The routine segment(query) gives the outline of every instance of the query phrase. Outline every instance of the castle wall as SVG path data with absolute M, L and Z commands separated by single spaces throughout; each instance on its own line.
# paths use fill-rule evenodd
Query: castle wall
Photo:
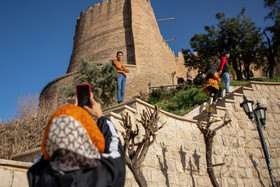
M 56 110 L 64 105 L 69 102 L 64 94 L 61 89 L 64 87 L 70 86 L 72 85 L 75 74 L 76 73 L 68 73 L 68 74 L 61 76 L 47 84 L 42 91 L 40 95 L 37 115 L 40 116 L 46 115 L 50 115 L 56 111 Z
M 151 81 L 152 85 L 158 86 L 159 85 L 166 84 L 166 85 L 171 83 L 171 72 L 176 71 L 175 57 L 174 53 L 163 40 L 152 8 L 150 2 L 146 0 L 141 1 L 132 1 L 132 25 L 134 37 L 135 49 L 135 56 L 137 63 L 137 68 L 139 72 L 145 74 L 151 78 L 152 77 Z
M 133 40 L 126 35 L 131 32 L 130 17 L 128 16 L 129 8 L 125 0 L 113 0 L 109 3 L 108 0 L 104 0 L 102 6 L 98 3 L 94 3 L 94 8 L 90 7 L 87 8 L 86 12 L 81 12 L 80 16 L 77 20 L 72 54 L 69 66 L 67 72 L 73 72 L 79 70 L 80 64 L 80 60 L 81 56 L 83 56 L 93 63 L 106 63 L 111 59 L 115 58 L 117 51 L 124 51 L 123 63 L 135 64 L 135 61 L 131 60 L 130 52 L 133 47 L 131 44 Z
M 81 55 L 93 63 L 105 63 L 114 58 L 117 51 L 123 51 L 124 55 L 122 62 L 131 70 L 127 75 L 127 80 L 125 96 L 125 100 L 130 99 L 142 92 L 148 92 L 148 82 L 153 86 L 170 85 L 172 81 L 171 73 L 176 71 L 176 76 L 181 76 L 185 77 L 186 69 L 184 65 L 182 57 L 175 57 L 174 53 L 164 41 L 160 33 L 154 13 L 149 0 L 110 0 L 103 0 L 102 5 L 95 3 L 93 8 L 89 6 L 85 12 L 81 12 L 80 16 L 77 20 L 76 24 L 73 50 L 67 72 L 67 74 L 76 72 L 80 69 L 81 63 Z M 46 115 L 53 112 L 53 108 L 57 108 L 65 104 L 66 98 L 61 98 L 64 96 L 59 92 L 60 87 L 70 85 L 69 79 L 59 77 L 50 83 L 42 90 L 40 98 L 39 110 L 42 115 L 44 110 Z M 45 100 L 51 107 L 47 106 Z
M 148 92 L 148 85 L 150 82 L 152 86 L 170 85 L 172 82 L 171 72 L 177 71 L 176 76 L 181 76 L 185 78 L 186 70 L 187 70 L 184 65 L 182 56 L 176 58 L 173 51 L 169 47 L 163 40 L 152 8 L 150 2 L 146 0 L 140 1 L 131 1 L 132 21 L 132 30 L 135 48 L 136 71 L 129 73 L 127 79 L 127 87 L 125 95 L 125 99 L 131 99 L 132 96 L 139 95 L 139 92 Z

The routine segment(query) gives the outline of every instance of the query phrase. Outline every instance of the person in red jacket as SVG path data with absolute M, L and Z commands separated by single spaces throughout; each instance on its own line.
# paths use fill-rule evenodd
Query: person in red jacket
M 76 105 L 69 104 L 58 109 L 52 116 L 46 126 L 41 146 L 42 155 L 40 159 L 29 169 L 27 174 L 30 187 L 88 187 L 93 186 L 104 187 L 108 186 L 117 187 L 123 187 L 125 182 L 125 158 L 122 146 L 120 142 L 119 137 L 113 124 L 110 120 L 103 116 L 101 105 L 94 100 L 91 93 L 90 98 L 93 107 L 84 106 L 83 108 L 78 106 L 76 101 Z M 93 120 L 96 119 L 97 123 Z
M 121 60 L 123 56 L 123 52 L 119 51 L 117 53 L 117 59 L 115 59 L 113 60 L 113 64 L 116 68 L 118 73 L 117 84 L 117 91 L 118 103 L 120 103 L 124 101 L 124 97 L 126 84 L 126 73 L 129 73 L 129 71 L 121 62 Z
M 228 52 L 224 52 L 220 58 L 220 75 L 222 76 L 224 83 L 225 81 L 226 96 L 229 92 L 230 80 L 229 74 L 228 63 L 227 59 L 231 58 L 230 57 L 230 53 Z

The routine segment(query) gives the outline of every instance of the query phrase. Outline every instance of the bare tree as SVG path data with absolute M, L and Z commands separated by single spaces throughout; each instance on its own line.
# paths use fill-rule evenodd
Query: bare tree
M 147 183 L 140 169 L 141 165 L 145 158 L 147 154 L 150 145 L 154 143 L 156 136 L 156 132 L 162 128 L 165 124 L 165 123 L 158 127 L 160 109 L 155 105 L 154 110 L 147 108 L 143 111 L 141 115 L 141 119 L 137 121 L 141 124 L 145 131 L 145 134 L 143 134 L 143 138 L 138 142 L 136 142 L 135 137 L 140 136 L 139 131 L 139 127 L 136 123 L 136 129 L 133 131 L 132 126 L 131 118 L 127 112 L 126 115 L 122 115 L 122 120 L 121 124 L 125 130 L 122 134 L 124 141 L 124 151 L 126 158 L 126 163 L 129 168 L 133 174 L 138 185 L 142 187 L 146 187 Z
M 199 120 L 197 124 L 197 126 L 203 135 L 206 149 L 206 156 L 207 172 L 211 182 L 214 187 L 219 187 L 214 171 L 213 167 L 222 165 L 225 163 L 214 164 L 213 165 L 212 156 L 213 140 L 215 135 L 217 131 L 231 122 L 231 120 L 227 120 L 226 118 L 226 114 L 223 118 L 222 117 L 223 123 L 217 127 L 213 129 L 210 128 L 212 124 L 214 124 L 220 121 L 212 117 L 215 110 L 212 106 L 208 106 L 206 107 L 207 111 L 207 119 L 206 123 L 203 123 L 203 122 Z
M 39 97 L 37 93 L 33 95 L 32 94 L 28 94 L 28 96 L 19 96 L 18 98 L 18 102 L 16 108 L 15 106 L 16 113 L 15 118 L 17 119 L 21 119 L 28 118 L 33 116 L 33 117 L 37 114 L 38 104 L 39 103 L 38 99 Z

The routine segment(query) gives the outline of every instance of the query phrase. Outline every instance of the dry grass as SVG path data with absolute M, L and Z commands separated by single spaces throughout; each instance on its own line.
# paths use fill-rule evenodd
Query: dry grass
M 15 107 L 16 111 L 16 114 L 13 119 L 8 121 L 0 122 L 0 159 L 11 159 L 12 156 L 16 154 L 36 148 L 40 146 L 41 141 L 45 126 L 49 117 L 50 116 L 44 116 L 39 118 L 35 117 L 37 113 L 38 105 L 38 94 L 33 95 L 29 94 L 27 97 L 23 96 L 19 97 L 17 106 Z
M 49 117 L 43 117 L 39 119 L 34 117 L 28 117 L 30 118 L 26 118 L 19 120 L 13 120 L 9 122 L 4 122 L 0 123 L 0 146 L 1 144 L 0 151 L 0 158 L 3 159 L 11 159 L 12 156 L 16 154 L 36 148 L 40 146 L 41 141 L 45 126 Z
M 28 96 L 19 96 L 18 99 L 17 106 L 15 108 L 16 112 L 15 119 L 20 119 L 29 118 L 31 116 L 35 116 L 37 112 L 38 108 L 39 101 L 38 100 L 39 96 L 37 93 L 33 95 L 32 94 L 28 94 Z

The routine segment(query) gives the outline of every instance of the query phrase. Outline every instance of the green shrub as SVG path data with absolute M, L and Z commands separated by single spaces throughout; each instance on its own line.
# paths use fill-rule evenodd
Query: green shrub
M 210 98 L 208 93 L 203 92 L 202 88 L 191 88 L 186 84 L 187 85 L 182 84 L 182 86 L 178 89 L 167 89 L 164 87 L 162 87 L 158 89 L 154 89 L 150 95 L 149 96 L 147 102 L 153 105 L 157 104 L 161 109 L 174 114 L 179 115 L 183 115 L 191 110 L 196 106 L 201 104 Z M 253 78 L 252 80 L 264 81 L 269 82 L 280 82 L 280 77 L 277 77 L 273 79 L 261 78 Z M 237 81 L 238 80 L 234 80 L 230 82 L 231 86 L 241 86 L 249 82 L 249 81 L 245 80 Z M 222 80 L 219 86 L 223 89 L 225 88 L 225 84 Z
M 107 63 L 105 63 L 101 66 L 92 63 L 88 60 L 82 57 L 81 60 L 82 65 L 80 70 L 76 75 L 73 80 L 73 82 L 71 86 L 67 87 L 62 87 L 61 89 L 68 98 L 75 96 L 76 92 L 74 87 L 78 84 L 90 84 L 95 100 L 99 102 L 106 107 L 111 106 L 116 100 L 116 96 L 117 84 L 116 79 L 118 75 L 116 70 L 111 61 Z
M 162 89 L 157 91 L 155 90 L 153 94 L 152 93 L 147 101 L 151 104 L 157 104 L 161 109 L 174 114 L 179 115 L 185 114 L 187 112 L 191 110 L 194 106 L 202 104 L 205 101 L 209 98 L 208 94 L 204 93 L 201 88 L 190 88 L 185 91 L 181 91 L 181 92 L 170 89 L 172 90 L 167 91 L 166 89 L 164 94 Z M 167 99 L 162 96 L 167 96 L 168 99 Z M 159 96 L 160 97 L 155 97 L 155 96 Z
M 228 69 L 233 78 L 234 80 L 235 78 L 236 73 L 232 65 L 228 65 Z

